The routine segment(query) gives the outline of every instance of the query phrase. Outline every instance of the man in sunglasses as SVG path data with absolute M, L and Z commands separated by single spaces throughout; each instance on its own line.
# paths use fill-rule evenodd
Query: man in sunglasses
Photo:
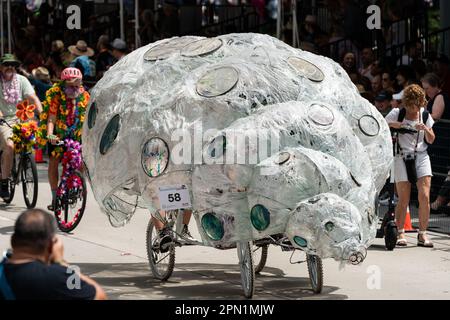
M 11 125 L 18 120 L 15 118 L 16 109 L 16 105 L 27 98 L 30 104 L 34 104 L 38 113 L 40 113 L 42 109 L 41 103 L 28 79 L 23 76 L 16 73 L 16 68 L 21 64 L 13 54 L 5 54 L 0 60 L 0 119 L 3 119 Z M 8 179 L 11 173 L 14 153 L 14 143 L 9 139 L 12 135 L 12 130 L 6 125 L 0 125 L 0 150 L 4 152 L 2 154 L 1 165 L 0 190 L 0 198 L 9 198 Z

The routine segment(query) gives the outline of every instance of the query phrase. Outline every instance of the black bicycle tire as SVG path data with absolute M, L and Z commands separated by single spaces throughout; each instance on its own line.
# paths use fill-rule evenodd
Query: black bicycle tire
M 78 172 L 73 173 L 77 175 L 81 178 L 81 180 L 83 188 L 83 193 L 82 191 L 83 196 L 82 205 L 79 212 L 78 211 L 79 216 L 77 220 L 71 225 L 72 226 L 67 228 L 62 226 L 59 222 L 60 218 L 56 215 L 56 211 L 57 209 L 55 206 L 55 210 L 54 212 L 57 222 L 58 228 L 63 232 L 70 232 L 74 230 L 77 227 L 81 220 L 83 216 L 85 210 L 87 199 L 87 194 L 86 183 L 84 178 L 83 175 Z M 67 197 L 63 198 L 67 200 L 63 203 L 64 209 L 64 214 L 67 214 L 68 208 Z
M 396 225 L 392 222 L 391 224 L 387 224 L 386 227 L 384 239 L 385 241 L 385 246 L 388 251 L 393 251 L 396 246 L 396 245 L 398 238 L 398 230 Z
M 34 208 L 36 206 L 38 195 L 38 178 L 36 165 L 34 159 L 29 155 L 25 155 L 22 159 L 21 177 L 22 183 L 22 188 L 24 200 L 26 205 L 28 209 Z M 27 161 L 30 161 L 31 165 L 32 175 L 34 183 L 33 188 L 33 197 L 32 201 L 29 200 L 27 196 L 27 186 L 26 179 Z
M 307 254 L 307 264 L 309 277 L 312 289 L 315 294 L 319 294 L 322 292 L 323 286 L 323 266 L 321 258 L 317 256 Z M 317 277 L 317 284 L 314 283 L 313 278 L 313 271 L 314 265 L 316 265 Z
M 11 176 L 9 180 L 9 186 L 10 196 L 7 198 L 3 198 L 4 202 L 8 204 L 9 204 L 13 201 L 15 193 L 16 181 L 16 177 L 17 172 L 15 156 L 14 156 L 13 160 L 13 164 Z
M 241 277 L 241 283 L 244 293 L 245 298 L 249 299 L 252 298 L 255 290 L 255 268 L 253 262 L 253 257 L 252 242 L 246 242 L 244 243 L 237 243 L 237 249 L 238 253 L 239 265 Z M 243 254 L 247 255 L 247 259 L 249 260 L 250 268 L 247 270 L 244 266 L 243 262 L 240 260 L 245 258 L 240 256 Z M 249 283 L 249 288 L 246 288 L 246 284 L 244 280 L 244 273 L 246 273 L 247 279 Z
M 175 245 L 170 246 L 169 251 L 169 260 L 167 269 L 165 273 L 161 274 L 157 271 L 152 262 L 152 233 L 156 229 L 152 220 L 150 220 L 147 227 L 146 234 L 146 246 L 147 256 L 149 264 L 153 277 L 159 280 L 164 281 L 168 280 L 172 274 L 174 269 L 175 263 Z
M 264 245 L 260 247 L 261 253 L 261 257 L 259 260 L 258 264 L 255 265 L 255 274 L 259 274 L 264 268 L 266 264 L 268 255 L 268 249 L 269 245 Z M 255 249 L 254 252 L 256 251 Z M 256 262 L 255 260 L 254 262 Z

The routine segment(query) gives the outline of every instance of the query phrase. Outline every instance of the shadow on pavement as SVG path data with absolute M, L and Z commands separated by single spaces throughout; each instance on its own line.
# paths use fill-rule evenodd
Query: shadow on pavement
M 17 206 L 12 203 L 13 204 L 7 204 L 3 202 L 2 201 L 4 200 L 0 200 L 0 210 L 2 211 L 16 213 L 20 213 L 22 212 L 27 208 L 23 207 Z M 20 196 L 22 196 L 21 194 Z
M 12 235 L 14 231 L 14 226 L 8 226 L 4 227 L 1 227 L 0 230 L 0 234 L 7 235 Z
M 74 263 L 81 268 L 82 272 L 92 277 L 106 290 L 110 299 L 244 299 L 238 265 L 220 264 L 205 264 L 199 263 L 177 264 L 171 278 L 167 282 L 162 282 L 153 278 L 148 263 L 115 264 L 99 263 Z M 266 267 L 261 274 L 256 276 L 254 299 L 347 299 L 346 295 L 332 293 L 340 288 L 325 285 L 322 294 L 314 296 L 310 286 L 309 278 L 303 277 L 286 277 L 281 269 Z

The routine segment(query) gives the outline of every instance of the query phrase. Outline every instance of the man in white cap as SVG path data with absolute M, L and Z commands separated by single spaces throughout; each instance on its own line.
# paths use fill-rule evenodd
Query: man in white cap
M 402 108 L 402 104 L 401 106 L 403 95 L 403 90 L 401 90 L 401 91 L 397 93 L 392 95 L 391 104 L 391 108 Z

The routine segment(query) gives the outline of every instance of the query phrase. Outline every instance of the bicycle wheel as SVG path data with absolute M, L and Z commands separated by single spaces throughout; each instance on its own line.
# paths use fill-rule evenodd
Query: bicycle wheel
M 385 237 L 384 235 L 385 241 L 385 246 L 388 251 L 392 251 L 395 247 L 397 242 L 398 236 L 398 232 L 397 227 L 394 221 L 391 221 L 386 225 L 385 230 Z
M 264 245 L 262 246 L 256 246 L 256 247 L 253 251 L 253 258 L 255 265 L 255 273 L 257 274 L 261 272 L 265 266 L 267 260 L 268 252 L 268 245 Z
M 320 257 L 313 255 L 311 255 L 307 254 L 307 264 L 309 276 L 312 288 L 314 293 L 318 294 L 321 293 L 323 286 L 323 270 L 322 261 Z
M 70 190 L 61 190 L 64 191 L 60 195 L 56 197 L 55 214 L 58 227 L 62 232 L 69 232 L 75 229 L 80 222 L 85 210 L 87 197 L 87 190 L 85 181 L 83 177 L 80 173 L 76 172 L 68 179 L 76 179 L 79 186 Z M 58 189 L 63 188 L 61 183 Z
M 27 208 L 34 208 L 36 204 L 38 196 L 38 178 L 36 166 L 34 159 L 28 154 L 23 156 L 22 160 L 21 177 L 22 187 L 24 199 Z
M 254 291 L 254 285 L 255 271 L 253 263 L 253 259 L 252 254 L 253 254 L 251 242 L 237 242 L 237 250 L 238 254 L 242 286 L 244 291 L 244 296 L 247 298 L 252 298 Z
M 162 281 L 166 281 L 172 274 L 174 269 L 175 261 L 175 246 L 172 239 L 167 239 L 170 241 L 160 241 L 159 233 L 155 227 L 153 222 L 151 218 L 148 224 L 146 235 L 146 242 L 147 254 L 149 263 L 153 276 L 157 279 Z
M 9 190 L 10 196 L 2 199 L 6 202 L 4 203 L 10 204 L 12 201 L 14 197 L 15 193 L 16 180 L 17 174 L 16 162 L 16 158 L 14 155 L 13 161 L 13 165 L 10 178 L 9 179 Z

